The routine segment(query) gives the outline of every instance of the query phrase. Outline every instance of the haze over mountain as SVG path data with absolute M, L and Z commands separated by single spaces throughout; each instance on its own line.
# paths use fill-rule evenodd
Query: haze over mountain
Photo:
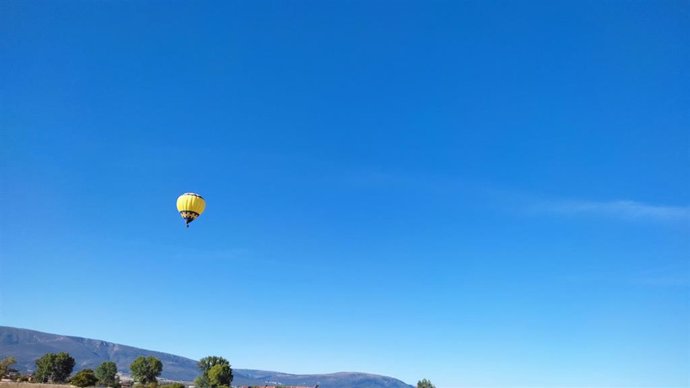
M 0 359 L 11 355 L 17 359 L 16 368 L 21 371 L 35 370 L 35 360 L 47 353 L 66 352 L 76 359 L 75 372 L 87 368 L 93 369 L 105 361 L 112 361 L 116 363 L 119 371 L 125 374 L 129 374 L 129 365 L 138 356 L 153 356 L 161 360 L 163 364 L 162 378 L 179 381 L 192 381 L 199 373 L 196 360 L 166 353 L 147 350 L 100 340 L 46 333 L 27 329 L 0 326 Z M 317 384 L 322 388 L 408 388 L 412 386 L 394 378 L 372 374 L 344 372 L 328 374 L 298 375 L 269 371 L 233 368 L 234 376 L 233 385 L 263 385 L 267 383 L 277 383 L 287 385 L 298 385 L 313 386 Z

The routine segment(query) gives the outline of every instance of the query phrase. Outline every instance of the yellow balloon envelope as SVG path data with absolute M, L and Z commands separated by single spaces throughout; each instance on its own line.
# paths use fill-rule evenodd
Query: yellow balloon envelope
M 198 194 L 194 193 L 185 193 L 178 197 L 177 202 L 177 208 L 181 216 L 186 222 L 187 228 L 189 225 L 189 223 L 193 221 L 202 214 L 205 209 L 206 204 L 204 198 Z

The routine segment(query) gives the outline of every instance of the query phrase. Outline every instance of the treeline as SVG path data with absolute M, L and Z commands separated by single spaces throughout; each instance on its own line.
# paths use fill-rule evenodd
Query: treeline
M 12 367 L 16 362 L 15 358 L 11 356 L 0 360 L 0 379 L 7 378 L 19 382 L 29 382 L 62 384 L 67 383 L 79 387 L 101 387 L 122 388 L 123 382 L 120 381 L 116 364 L 111 361 L 104 362 L 95 369 L 83 369 L 72 375 L 75 364 L 75 359 L 65 352 L 59 353 L 47 353 L 36 361 L 36 371 L 30 375 L 20 373 Z M 233 378 L 233 373 L 230 363 L 226 359 L 216 356 L 209 356 L 201 359 L 197 364 L 201 374 L 194 380 L 195 388 L 230 388 Z M 163 363 L 154 356 L 145 357 L 141 355 L 130 364 L 130 370 L 132 379 L 136 388 L 186 388 L 182 383 L 176 383 L 158 384 L 158 378 L 163 370 Z M 423 379 L 417 382 L 417 388 L 436 388 L 428 379 Z
M 22 374 L 13 367 L 16 362 L 15 357 L 9 356 L 0 361 L 0 378 L 9 378 L 11 381 L 62 384 L 68 383 L 78 387 L 104 387 L 121 388 L 124 383 L 120 380 L 116 364 L 111 361 L 104 362 L 95 369 L 83 369 L 74 374 L 75 359 L 66 352 L 48 353 L 35 361 L 36 369 L 32 374 Z M 195 388 L 230 388 L 233 378 L 231 365 L 226 359 L 216 356 L 211 356 L 201 359 L 197 364 L 201 373 L 195 380 Z M 135 388 L 159 388 L 158 379 L 163 370 L 163 364 L 158 358 L 151 356 L 139 356 L 130 365 L 130 372 Z M 176 383 L 160 385 L 160 388 L 185 388 L 184 384 Z

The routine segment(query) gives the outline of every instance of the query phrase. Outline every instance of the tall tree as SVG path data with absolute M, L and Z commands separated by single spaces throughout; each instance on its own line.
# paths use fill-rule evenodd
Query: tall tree
M 232 369 L 229 361 L 222 357 L 214 356 L 210 356 L 201 359 L 198 363 L 201 374 L 195 381 L 195 385 L 199 388 L 219 388 L 228 387 L 232 384 L 233 376 Z
M 217 364 L 210 368 L 208 372 L 208 379 L 209 383 L 212 388 L 225 388 L 229 387 L 233 378 L 231 368 L 229 364 Z
M 47 382 L 54 383 L 62 383 L 66 382 L 74 367 L 76 361 L 69 354 L 65 352 L 59 353 L 47 353 L 36 361 L 36 371 L 34 375 L 35 381 L 43 383 Z
M 115 363 L 111 361 L 106 361 L 97 367 L 94 372 L 98 380 L 98 384 L 102 386 L 109 387 L 119 387 L 119 381 L 117 375 L 117 367 Z
M 153 383 L 157 383 L 157 377 L 161 374 L 163 367 L 162 362 L 155 357 L 151 356 L 148 357 L 140 356 L 131 363 L 130 368 L 132 376 L 135 382 L 143 384 Z
M 435 388 L 435 385 L 432 384 L 431 381 L 430 381 L 426 379 L 423 379 L 417 382 L 417 388 Z

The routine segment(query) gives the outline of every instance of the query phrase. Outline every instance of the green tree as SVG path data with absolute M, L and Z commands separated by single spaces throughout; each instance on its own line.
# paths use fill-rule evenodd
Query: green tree
M 95 376 L 97 377 L 99 385 L 109 387 L 114 387 L 116 388 L 120 386 L 119 381 L 117 375 L 117 367 L 115 363 L 111 361 L 104 362 L 95 369 Z
M 208 377 L 209 383 L 212 388 L 228 388 L 233 378 L 231 368 L 229 364 L 217 364 L 210 368 L 208 372 Z
M 417 388 L 435 388 L 435 385 L 432 384 L 431 381 L 430 381 L 426 379 L 423 379 L 417 382 Z
M 68 353 L 63 352 L 59 353 L 47 353 L 36 361 L 36 371 L 34 375 L 36 382 L 43 383 L 49 382 L 52 383 L 62 383 L 66 382 L 74 367 L 75 361 Z
M 200 375 L 195 379 L 194 384 L 196 388 L 208 388 L 210 387 L 210 383 L 207 374 L 203 374 L 201 375 Z
M 232 369 L 230 363 L 224 358 L 216 356 L 210 356 L 201 359 L 198 363 L 201 374 L 195 381 L 195 385 L 199 388 L 221 388 L 228 387 L 232 384 L 233 376 Z
M 99 381 L 95 374 L 93 370 L 89 369 L 85 369 L 80 371 L 70 380 L 70 384 L 75 386 L 84 388 L 85 387 L 89 387 L 94 386 Z
M 8 356 L 1 360 L 0 361 L 0 378 L 2 378 L 6 376 L 10 371 L 12 366 L 16 363 L 16 359 L 12 356 Z
M 151 356 L 148 357 L 140 356 L 131 363 L 130 370 L 133 378 L 136 383 L 146 384 L 153 383 L 157 383 L 157 377 L 161 374 L 163 367 L 162 362 L 155 357 Z

